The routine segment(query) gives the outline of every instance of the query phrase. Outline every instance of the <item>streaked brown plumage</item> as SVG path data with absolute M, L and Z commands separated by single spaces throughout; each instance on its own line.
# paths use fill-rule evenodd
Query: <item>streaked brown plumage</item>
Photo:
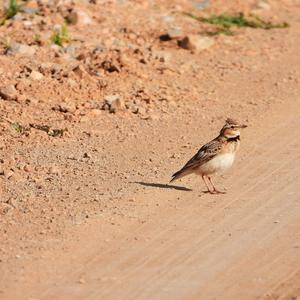
M 240 143 L 240 129 L 248 126 L 244 125 L 241 125 L 237 122 L 229 118 L 228 117 L 225 124 L 221 130 L 219 136 L 214 139 L 200 148 L 200 150 L 184 165 L 182 169 L 173 174 L 170 182 L 178 179 L 190 174 L 194 173 L 202 176 L 203 181 L 204 181 L 207 188 L 210 193 L 222 193 L 216 189 L 211 179 L 211 175 L 220 171 L 223 171 L 231 166 L 233 162 Z M 205 179 L 207 177 L 212 186 L 213 189 L 211 190 Z

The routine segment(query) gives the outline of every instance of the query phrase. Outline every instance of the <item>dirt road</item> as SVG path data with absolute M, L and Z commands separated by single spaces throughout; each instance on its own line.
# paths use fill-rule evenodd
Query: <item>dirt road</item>
M 212 1 L 203 12 L 197 10 L 190 1 L 160 1 L 71 1 L 68 10 L 64 2 L 26 1 L 26 5 L 35 5 L 42 14 L 33 16 L 24 10 L 18 18 L 8 21 L 0 29 L 2 36 L 10 37 L 19 47 L 9 47 L 9 37 L 0 46 L 1 76 L 0 117 L 0 300 L 75 299 L 152 299 L 237 299 L 294 300 L 300 298 L 300 156 L 299 49 L 300 45 L 299 4 L 297 0 L 281 1 Z M 203 193 L 204 186 L 200 179 L 192 176 L 170 185 L 166 185 L 173 173 L 204 143 L 215 137 L 227 116 L 250 125 L 241 135 L 241 148 L 234 166 L 227 174 L 216 178 L 217 187 L 227 187 L 227 195 L 210 195 Z M 232 36 L 218 30 L 212 36 L 213 25 L 200 22 L 187 16 L 184 11 L 206 16 L 231 12 L 257 15 L 271 24 L 289 23 L 289 27 L 269 29 L 233 27 Z M 56 23 L 63 24 L 73 9 L 80 16 L 90 16 L 91 25 L 79 23 L 69 26 L 70 44 L 51 48 L 48 40 Z M 210 39 L 210 47 L 198 53 L 182 48 L 175 34 Z M 19 53 L 20 49 L 35 53 L 35 59 Z
M 300 210 L 299 196 L 300 192 L 299 153 L 300 142 L 298 135 L 300 127 L 299 116 L 299 105 L 294 110 L 281 108 L 272 114 L 262 124 L 254 123 L 243 142 L 244 151 L 233 173 L 221 182 L 229 188 L 228 194 L 214 196 L 201 194 L 193 180 L 193 191 L 162 188 L 148 186 L 146 195 L 134 196 L 140 203 L 160 203 L 161 207 L 147 223 L 134 226 L 123 224 L 119 234 L 119 242 L 115 242 L 102 249 L 69 273 L 62 276 L 62 281 L 58 278 L 39 294 L 41 299 L 256 299 L 260 297 L 264 299 L 292 299 L 299 296 L 300 254 L 299 224 Z M 87 248 L 97 247 L 95 240 L 89 244 Z M 255 131 L 265 129 L 258 139 Z M 97 226 L 88 232 L 98 231 Z

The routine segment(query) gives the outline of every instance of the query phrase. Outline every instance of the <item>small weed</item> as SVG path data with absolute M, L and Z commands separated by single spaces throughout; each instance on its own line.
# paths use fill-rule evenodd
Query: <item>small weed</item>
M 20 11 L 21 7 L 18 3 L 18 1 L 16 0 L 9 0 L 8 6 L 5 10 L 4 15 L 0 20 L 0 25 L 4 25 L 5 21 L 12 18 L 13 17 Z
M 6 10 L 5 14 L 7 19 L 9 19 L 13 17 L 17 14 L 21 7 L 18 3 L 17 0 L 9 0 L 8 8 Z
M 234 32 L 228 28 L 224 27 L 219 27 L 214 30 L 210 31 L 206 31 L 205 34 L 207 34 L 209 36 L 214 36 L 223 34 L 224 35 L 230 36 L 234 35 Z
M 263 20 L 257 16 L 251 15 L 249 17 L 245 17 L 242 13 L 234 15 L 228 15 L 224 14 L 220 15 L 214 15 L 207 18 L 203 17 L 199 17 L 189 13 L 184 13 L 185 15 L 190 17 L 200 22 L 208 23 L 219 27 L 217 30 L 212 32 L 213 35 L 220 34 L 233 34 L 230 30 L 231 26 L 239 27 L 243 27 L 258 28 L 267 30 L 275 28 L 286 28 L 290 25 L 285 22 L 276 24 Z
M 41 45 L 42 44 L 41 35 L 37 34 L 36 33 L 33 37 L 34 44 L 35 43 L 39 45 Z
M 11 46 L 11 39 L 10 37 L 6 37 L 4 38 L 0 41 L 0 45 L 4 48 L 4 53 L 6 53 L 10 50 Z
M 51 129 L 51 127 L 47 125 L 30 124 L 30 128 L 31 126 L 32 128 L 46 132 L 49 136 L 54 137 L 62 137 L 65 131 L 67 131 L 67 129 Z
M 55 30 L 50 39 L 51 43 L 59 46 L 63 46 L 64 43 L 69 43 L 71 39 L 70 39 L 67 27 L 65 23 L 59 30 Z
M 10 124 L 11 128 L 15 130 L 17 133 L 22 134 L 23 134 L 29 131 L 29 128 L 20 124 L 21 123 L 15 122 L 10 122 Z

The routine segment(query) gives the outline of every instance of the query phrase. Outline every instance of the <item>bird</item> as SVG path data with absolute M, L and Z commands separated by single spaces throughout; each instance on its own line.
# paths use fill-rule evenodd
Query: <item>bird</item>
M 226 193 L 217 189 L 212 181 L 212 177 L 215 173 L 222 172 L 231 167 L 235 159 L 235 157 L 240 145 L 240 135 L 241 129 L 246 128 L 248 125 L 241 124 L 231 118 L 227 118 L 224 125 L 220 131 L 219 135 L 217 137 L 201 147 L 197 153 L 177 172 L 173 174 L 170 183 L 190 174 L 200 175 L 207 188 L 208 193 L 215 194 Z M 211 185 L 211 188 L 208 183 L 208 181 Z

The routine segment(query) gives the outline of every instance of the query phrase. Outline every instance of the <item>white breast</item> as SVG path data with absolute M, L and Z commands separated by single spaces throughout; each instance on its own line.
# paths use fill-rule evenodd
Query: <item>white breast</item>
M 201 174 L 206 175 L 212 174 L 216 172 L 220 172 L 224 171 L 232 166 L 233 163 L 235 158 L 235 153 L 229 153 L 225 154 L 222 154 L 218 155 L 206 163 L 201 166 L 197 171 Z

